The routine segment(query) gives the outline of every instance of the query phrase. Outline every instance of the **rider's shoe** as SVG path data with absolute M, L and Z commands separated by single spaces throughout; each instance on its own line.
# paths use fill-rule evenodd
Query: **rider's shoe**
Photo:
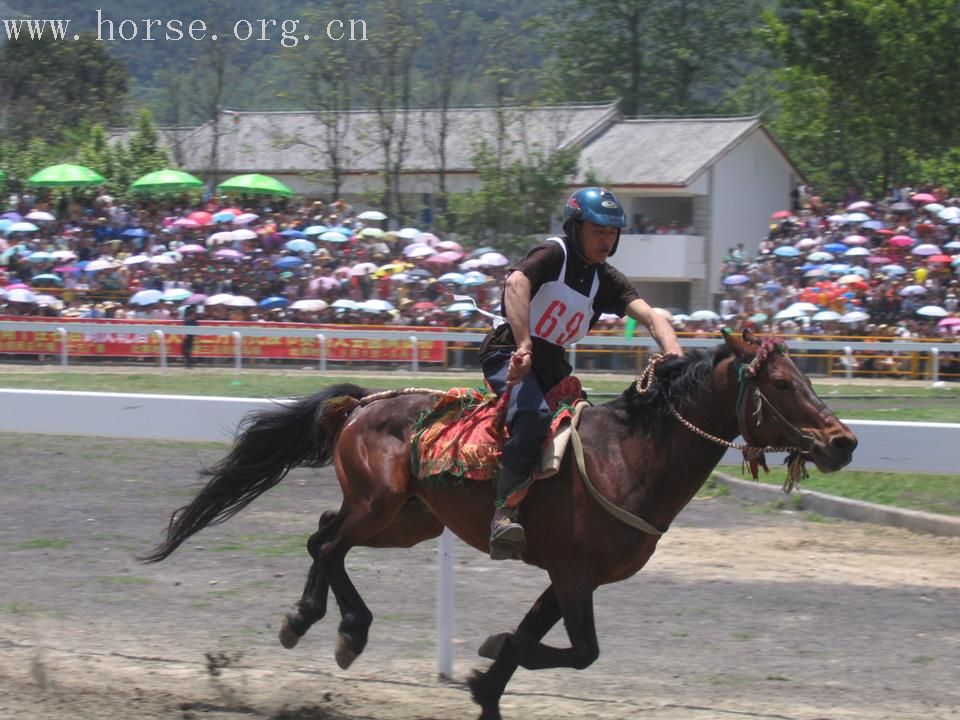
M 509 559 L 520 556 L 525 547 L 525 535 L 524 528 L 517 521 L 518 509 L 496 508 L 491 524 L 490 545 L 490 558 L 496 560 Z

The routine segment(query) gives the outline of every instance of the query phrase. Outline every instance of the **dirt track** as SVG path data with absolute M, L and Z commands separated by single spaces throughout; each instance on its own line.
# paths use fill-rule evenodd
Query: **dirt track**
M 332 659 L 336 609 L 291 652 L 281 649 L 275 634 L 284 610 L 299 597 L 308 563 L 303 544 L 321 510 L 336 506 L 340 495 L 331 471 L 299 471 L 228 524 L 209 529 L 159 566 L 141 566 L 131 557 L 156 541 L 171 511 L 192 497 L 197 466 L 218 459 L 223 447 L 0 435 L 3 521 L 0 525 L 0 717 L 27 720 L 185 719 L 358 720 L 452 720 L 476 716 L 464 686 L 436 682 L 434 660 L 435 547 L 430 544 L 407 551 L 355 550 L 348 558 L 353 577 L 375 615 L 369 648 L 349 672 L 340 672 Z M 502 703 L 506 718 L 640 718 L 652 720 L 857 718 L 960 718 L 960 541 L 850 523 L 814 522 L 797 514 L 760 511 L 723 499 L 698 499 L 681 515 L 648 568 L 632 580 L 598 591 L 596 606 L 602 658 L 588 671 L 519 672 Z M 458 553 L 456 670 L 458 678 L 486 663 L 474 651 L 487 634 L 512 627 L 546 584 L 541 572 L 515 563 L 497 564 L 462 546 Z M 565 645 L 563 633 L 555 630 L 547 641 Z

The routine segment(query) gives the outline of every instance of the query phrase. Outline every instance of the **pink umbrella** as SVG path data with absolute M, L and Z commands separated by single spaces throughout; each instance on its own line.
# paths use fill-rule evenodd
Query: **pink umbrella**
M 436 248 L 440 251 L 453 251 L 461 253 L 464 253 L 464 248 L 457 242 L 449 240 L 445 240 L 437 243 Z
M 915 193 L 910 199 L 912 202 L 923 205 L 936 202 L 936 198 L 932 194 L 926 193 Z
M 180 218 L 171 223 L 173 227 L 186 228 L 195 229 L 200 227 L 200 224 L 193 220 L 188 218 Z
M 163 228 L 169 227 L 175 223 L 179 219 L 175 216 L 167 216 L 169 217 L 164 217 L 161 223 Z
M 212 224 L 212 216 L 209 212 L 203 211 L 196 211 L 189 214 L 187 218 L 194 221 L 199 226 L 204 226 Z
M 425 259 L 425 262 L 434 265 L 441 265 L 445 266 L 454 264 L 457 261 L 449 257 L 445 257 L 446 253 L 439 253 Z
M 241 252 L 228 248 L 224 248 L 219 250 L 214 253 L 214 257 L 225 259 L 229 259 L 234 260 L 242 258 L 243 256 Z
M 244 225 L 248 224 L 253 221 L 259 219 L 259 215 L 252 213 L 243 213 L 236 216 L 232 222 L 236 225 Z
M 19 289 L 29 289 L 29 285 L 22 283 L 13 283 L 15 284 L 7 285 L 4 289 L 8 291 Z
M 206 253 L 206 249 L 204 247 L 197 244 L 187 244 L 182 246 L 177 249 L 181 254 L 202 253 Z
M 843 238 L 843 243 L 850 245 L 863 245 L 869 242 L 868 238 L 861 235 L 851 235 Z
M 426 259 L 427 263 L 441 261 L 445 264 L 456 263 L 463 259 L 464 253 L 451 250 L 447 250 L 436 254 Z
M 902 235 L 895 235 L 889 239 L 888 244 L 894 247 L 912 247 L 914 243 L 914 240 L 908 236 Z
M 879 255 L 874 256 L 867 257 L 867 263 L 872 264 L 876 264 L 883 265 L 888 264 L 894 262 L 890 257 Z
M 945 327 L 960 326 L 960 317 L 950 316 L 942 319 L 937 323 L 939 327 Z
M 196 305 L 204 304 L 208 297 L 206 294 L 200 293 L 195 293 L 187 298 L 187 304 Z
M 424 244 L 429 246 L 434 247 L 438 245 L 440 241 L 438 237 L 431 233 L 421 233 L 414 238 L 418 244 Z
M 847 206 L 846 209 L 848 212 L 853 211 L 858 211 L 868 209 L 873 207 L 873 203 L 864 200 L 860 200 L 852 203 Z

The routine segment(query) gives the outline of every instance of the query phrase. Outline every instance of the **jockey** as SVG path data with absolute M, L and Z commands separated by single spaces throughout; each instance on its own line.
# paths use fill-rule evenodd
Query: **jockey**
M 604 312 L 630 316 L 646 327 L 666 355 L 683 355 L 671 325 L 640 298 L 628 279 L 605 261 L 616 252 L 626 217 L 621 203 L 610 190 L 591 186 L 572 193 L 563 211 L 565 237 L 552 237 L 533 247 L 517 265 L 508 271 L 501 309 L 507 321 L 490 331 L 481 346 L 480 359 L 485 378 L 495 393 L 511 392 L 506 420 L 510 436 L 503 449 L 502 466 L 495 480 L 495 511 L 491 525 L 490 547 L 492 559 L 508 559 L 525 547 L 525 531 L 518 521 L 518 509 L 505 506 L 508 496 L 525 485 L 540 456 L 551 423 L 551 413 L 544 398 L 547 393 L 573 371 L 565 357 L 565 348 L 583 338 Z

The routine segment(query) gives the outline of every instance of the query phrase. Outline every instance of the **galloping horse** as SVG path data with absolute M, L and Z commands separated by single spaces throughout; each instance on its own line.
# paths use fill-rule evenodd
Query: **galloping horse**
M 478 651 L 494 663 L 468 680 L 474 700 L 482 707 L 481 720 L 500 719 L 499 701 L 517 666 L 532 670 L 557 667 L 586 668 L 600 656 L 593 611 L 593 592 L 601 585 L 622 580 L 636 574 L 652 556 L 661 534 L 692 498 L 739 434 L 745 440 L 744 455 L 754 464 L 762 461 L 762 450 L 786 450 L 795 472 L 808 459 L 824 472 L 837 471 L 850 461 L 858 439 L 822 402 L 789 357 L 782 339 L 724 332 L 724 343 L 711 351 L 692 351 L 683 358 L 653 364 L 614 401 L 583 410 L 579 427 L 581 458 L 565 458 L 557 477 L 534 482 L 520 512 L 529 539 L 521 560 L 546 570 L 551 582 L 514 631 L 490 636 Z M 332 589 L 342 615 L 335 655 L 340 668 L 347 668 L 364 649 L 373 617 L 345 571 L 344 557 L 353 546 L 408 547 L 439 535 L 445 526 L 477 550 L 488 552 L 488 526 L 493 508 L 492 483 L 421 483 L 411 471 L 411 436 L 414 425 L 437 399 L 429 391 L 382 393 L 365 405 L 372 392 L 345 383 L 277 408 L 253 413 L 246 419 L 229 455 L 205 473 L 211 478 L 195 499 L 172 516 L 165 540 L 144 561 L 157 562 L 169 556 L 187 538 L 208 525 L 228 519 L 282 479 L 292 467 L 334 464 L 344 494 L 341 509 L 324 513 L 306 546 L 313 560 L 298 609 L 285 617 L 279 639 L 289 649 L 326 613 L 328 589 Z M 562 649 L 542 644 L 541 639 L 562 617 L 571 645 Z M 611 521 L 610 511 L 624 522 Z

